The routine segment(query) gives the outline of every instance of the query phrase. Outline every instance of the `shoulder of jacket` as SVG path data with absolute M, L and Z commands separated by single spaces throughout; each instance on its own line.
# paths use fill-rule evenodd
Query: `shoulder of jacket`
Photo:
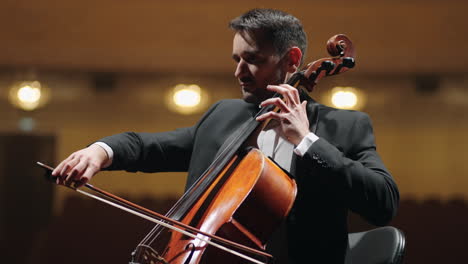
M 224 106 L 232 106 L 245 105 L 249 105 L 244 100 L 240 99 L 222 99 L 215 103 L 216 104 Z
M 342 109 L 340 109 L 336 108 L 320 104 L 319 105 L 319 111 L 327 115 L 340 116 L 341 116 L 349 118 L 355 118 L 359 119 L 368 117 L 370 116 L 366 113 L 361 111 L 356 110 Z
M 370 117 L 367 113 L 355 110 L 339 109 L 323 105 L 319 105 L 319 122 L 323 122 L 328 123 L 333 120 L 335 124 L 341 127 L 346 127 L 350 128 L 354 127 L 359 124 L 371 124 L 372 122 Z

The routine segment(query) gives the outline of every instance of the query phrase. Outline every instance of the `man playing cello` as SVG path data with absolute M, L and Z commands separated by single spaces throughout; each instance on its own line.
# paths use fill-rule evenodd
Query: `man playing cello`
M 215 103 L 194 126 L 161 133 L 138 133 L 128 132 L 104 138 L 86 148 L 72 154 L 58 165 L 52 174 L 67 182 L 74 181 L 84 184 L 102 169 L 152 172 L 169 171 L 188 171 L 187 187 L 192 185 L 213 160 L 221 145 L 239 126 L 253 117 L 258 110 L 258 106 L 264 107 L 274 105 L 279 108 L 279 112 L 268 112 L 256 118 L 259 122 L 271 118 L 274 122 L 260 133 L 257 140 L 259 149 L 292 175 L 297 183 L 298 191 L 294 205 L 285 223 L 286 240 L 282 241 L 274 236 L 271 242 L 272 248 L 280 248 L 284 252 L 272 254 L 287 254 L 288 263 L 343 263 L 348 244 L 347 215 L 350 210 L 360 215 L 373 225 L 385 225 L 395 216 L 399 201 L 399 193 L 396 184 L 377 153 L 370 116 L 362 112 L 336 109 L 319 104 L 306 94 L 284 83 L 302 65 L 307 43 L 307 39 L 300 21 L 292 15 L 277 10 L 265 9 L 254 9 L 232 20 L 229 25 L 234 32 L 232 59 L 236 62 L 235 75 L 239 82 L 243 99 L 228 99 Z M 284 100 L 270 97 L 275 93 L 281 94 Z M 288 247 L 277 247 L 278 242 L 284 243 Z

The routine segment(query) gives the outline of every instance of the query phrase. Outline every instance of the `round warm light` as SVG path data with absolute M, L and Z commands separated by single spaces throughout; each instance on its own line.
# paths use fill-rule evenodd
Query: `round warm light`
M 11 87 L 9 95 L 9 99 L 12 104 L 17 107 L 23 110 L 28 111 L 32 111 L 45 104 L 47 100 L 44 95 L 45 90 L 39 81 L 26 81 L 17 83 Z
M 17 95 L 18 99 L 23 103 L 37 103 L 39 100 L 41 96 L 41 92 L 39 88 L 28 86 L 30 85 L 26 85 L 18 89 Z
M 341 108 L 348 109 L 352 109 L 357 103 L 357 98 L 356 94 L 350 91 L 338 91 L 332 95 L 332 102 L 336 107 Z
M 344 109 L 350 109 L 357 110 L 362 108 L 364 104 L 364 94 L 357 89 L 353 87 L 336 87 L 331 90 L 329 99 L 332 105 L 337 108 Z
M 208 94 L 198 85 L 194 84 L 178 84 L 169 91 L 168 91 L 166 99 L 166 103 L 169 109 L 175 112 L 183 114 L 192 114 L 197 113 L 203 111 L 209 102 L 208 98 Z
M 198 105 L 200 103 L 201 99 L 201 94 L 200 87 L 197 85 L 179 85 L 175 87 L 173 98 L 175 104 L 180 107 L 194 107 Z

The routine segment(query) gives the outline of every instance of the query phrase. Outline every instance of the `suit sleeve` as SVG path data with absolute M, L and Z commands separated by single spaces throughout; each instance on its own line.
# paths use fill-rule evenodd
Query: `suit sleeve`
M 206 112 L 197 124 L 191 127 L 180 128 L 173 131 L 156 133 L 145 133 L 127 132 L 103 138 L 98 140 L 105 143 L 111 147 L 114 153 L 113 162 L 106 170 L 125 170 L 131 172 L 141 171 L 144 172 L 170 172 L 187 171 L 188 169 L 193 149 L 194 140 L 196 132 L 200 123 L 219 105 L 215 104 Z
M 163 171 L 170 172 L 187 170 L 191 154 L 193 138 L 193 127 L 187 127 L 168 132 L 156 133 L 143 133 L 127 132 L 104 138 L 98 141 L 104 142 L 109 145 L 114 152 L 114 156 L 112 165 L 105 169 L 112 170 L 125 170 L 131 172 L 141 171 L 146 172 L 159 172 Z
M 323 178 L 321 180 L 326 188 L 336 197 L 340 197 L 345 206 L 364 217 L 366 220 L 375 225 L 386 225 L 396 214 L 399 201 L 399 192 L 396 184 L 391 175 L 385 167 L 377 152 L 374 138 L 372 125 L 369 117 L 365 113 L 360 113 L 359 117 L 354 121 L 351 129 L 344 136 L 347 141 L 352 142 L 347 149 L 339 149 L 321 137 L 308 150 L 305 157 L 312 160 L 308 163 L 319 170 Z

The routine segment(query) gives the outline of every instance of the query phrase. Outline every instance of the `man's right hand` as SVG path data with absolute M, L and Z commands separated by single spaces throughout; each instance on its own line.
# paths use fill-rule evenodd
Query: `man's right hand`
M 80 187 L 89 181 L 93 176 L 99 172 L 109 159 L 108 155 L 104 149 L 98 145 L 94 144 L 86 148 L 80 150 L 73 153 L 56 167 L 52 173 L 52 176 L 57 177 L 57 183 L 69 185 L 73 183 L 75 187 Z

